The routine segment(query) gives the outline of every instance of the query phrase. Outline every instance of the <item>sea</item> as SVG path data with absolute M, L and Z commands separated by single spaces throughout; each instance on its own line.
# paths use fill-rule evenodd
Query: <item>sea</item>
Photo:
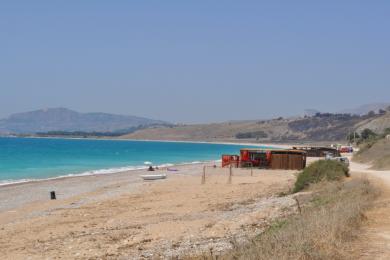
M 30 138 L 0 137 L 0 185 L 37 180 L 69 176 L 104 174 L 146 168 L 149 162 L 155 166 L 171 166 L 179 164 L 190 164 L 220 160 L 222 154 L 239 154 L 240 148 L 252 146 L 204 143 L 170 142 L 146 141 L 114 140 L 72 139 L 46 138 Z

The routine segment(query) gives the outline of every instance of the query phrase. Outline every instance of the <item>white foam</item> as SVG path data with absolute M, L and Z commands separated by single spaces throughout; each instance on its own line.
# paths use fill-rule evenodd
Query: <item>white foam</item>
M 22 179 L 14 180 L 10 179 L 6 180 L 0 180 L 0 186 L 4 186 L 14 184 L 43 181 L 59 179 L 71 177 L 87 176 L 96 175 L 101 175 L 117 173 L 129 171 L 140 170 L 147 169 L 147 167 L 143 166 L 129 166 L 125 167 L 111 168 L 104 169 L 92 170 L 80 173 L 74 173 L 47 178 L 41 179 Z
M 113 168 L 94 170 L 88 171 L 78 174 L 70 174 L 65 176 L 79 176 L 94 175 L 98 175 L 116 173 L 130 171 L 146 169 L 148 168 L 144 166 L 128 166 L 126 167 Z
M 44 181 L 51 180 L 66 178 L 73 177 L 87 176 L 96 175 L 101 175 L 117 173 L 139 170 L 146 170 L 148 167 L 144 165 L 142 166 L 130 166 L 114 168 L 108 168 L 104 169 L 92 170 L 80 173 L 70 174 L 53 177 L 41 179 L 25 179 L 11 180 L 13 179 L 5 180 L 0 180 L 0 187 L 15 184 Z M 165 168 L 174 166 L 185 165 L 192 165 L 206 163 L 215 162 L 214 160 L 212 161 L 198 161 L 178 163 L 177 164 L 167 163 L 158 165 L 159 168 Z
M 32 179 L 24 179 L 14 180 L 10 179 L 8 180 L 0 180 L 0 187 L 3 186 L 9 185 L 12 184 L 24 183 L 29 182 L 33 182 L 38 180 Z

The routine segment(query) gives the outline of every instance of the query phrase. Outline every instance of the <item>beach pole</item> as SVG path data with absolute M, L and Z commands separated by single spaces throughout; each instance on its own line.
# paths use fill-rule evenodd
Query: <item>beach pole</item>
M 51 191 L 50 194 L 51 201 L 52 200 L 56 200 L 56 196 L 55 191 Z
M 253 164 L 251 167 L 251 176 L 253 176 Z
M 232 182 L 232 167 L 230 164 L 229 171 L 229 175 L 228 184 L 231 184 Z
M 203 171 L 201 184 L 205 184 L 206 182 L 206 166 L 203 166 Z

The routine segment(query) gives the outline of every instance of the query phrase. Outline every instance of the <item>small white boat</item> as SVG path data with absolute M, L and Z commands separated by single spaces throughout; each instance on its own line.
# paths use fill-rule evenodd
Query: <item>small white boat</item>
M 140 175 L 140 177 L 144 180 L 153 180 L 166 179 L 167 175 L 165 174 L 155 174 L 151 175 Z

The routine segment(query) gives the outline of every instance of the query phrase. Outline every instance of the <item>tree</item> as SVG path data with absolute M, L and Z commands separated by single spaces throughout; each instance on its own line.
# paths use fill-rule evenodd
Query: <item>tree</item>
M 370 117 L 371 117 L 375 116 L 375 112 L 373 111 L 369 111 L 367 115 Z
M 370 129 L 367 128 L 365 129 L 361 132 L 361 137 L 363 140 L 372 139 L 370 138 L 374 138 L 378 135 Z
M 379 109 L 378 113 L 381 115 L 383 115 L 387 112 L 385 110 L 381 109 Z

